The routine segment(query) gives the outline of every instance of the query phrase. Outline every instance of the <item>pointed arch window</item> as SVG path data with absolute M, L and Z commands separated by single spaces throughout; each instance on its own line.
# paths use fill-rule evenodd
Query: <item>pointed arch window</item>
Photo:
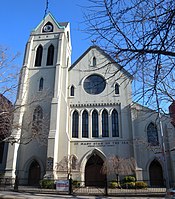
M 70 89 L 70 96 L 74 96 L 75 94 L 75 87 L 72 85 Z
M 112 112 L 112 137 L 119 137 L 119 127 L 118 116 L 118 112 L 114 109 Z
M 39 91 L 42 91 L 43 90 L 44 80 L 42 77 L 39 82 Z
M 42 59 L 43 49 L 42 45 L 39 45 L 36 52 L 35 62 L 35 66 L 41 66 Z
M 93 67 L 97 66 L 96 65 L 96 57 L 93 57 Z
M 88 112 L 85 110 L 84 109 L 82 116 L 82 137 L 87 138 L 88 138 L 88 127 L 89 123 L 88 118 Z
M 153 146 L 155 146 L 159 144 L 158 139 L 158 134 L 157 127 L 154 123 L 150 123 L 147 128 L 147 132 L 148 142 L 149 143 Z
M 42 125 L 43 115 L 43 111 L 41 107 L 39 106 L 35 108 L 33 115 L 32 130 L 33 133 L 37 133 L 42 131 Z
M 77 159 L 75 155 L 73 155 L 72 158 L 72 165 L 71 165 L 73 170 L 76 170 L 77 164 Z
M 51 44 L 48 49 L 47 56 L 47 65 L 53 65 L 54 53 L 54 46 Z
M 119 86 L 116 82 L 115 87 L 115 94 L 119 94 Z
M 109 132 L 108 117 L 108 112 L 105 110 L 103 110 L 102 115 L 102 137 L 109 137 Z
M 74 138 L 78 138 L 78 134 L 79 124 L 79 115 L 77 111 L 74 111 L 72 117 L 72 137 Z
M 92 137 L 98 137 L 99 135 L 99 128 L 98 125 L 99 127 L 98 122 L 98 113 L 95 109 L 92 113 Z
M 41 107 L 39 106 L 35 108 L 33 115 L 33 121 L 41 121 L 43 118 L 43 111 Z
M 67 32 L 67 39 L 69 43 L 69 32 Z

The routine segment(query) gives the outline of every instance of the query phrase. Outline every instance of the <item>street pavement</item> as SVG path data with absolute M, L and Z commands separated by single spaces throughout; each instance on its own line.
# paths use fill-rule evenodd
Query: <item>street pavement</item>
M 67 198 L 84 199 L 115 199 L 113 198 L 122 199 L 154 199 L 162 199 L 166 197 L 146 197 L 148 196 L 142 197 L 138 197 L 140 196 L 134 197 L 124 197 L 126 196 L 120 197 L 114 197 L 96 196 L 80 196 L 64 195 L 48 194 L 32 193 L 28 193 L 24 192 L 24 193 L 17 192 L 1 191 L 0 194 L 0 199 L 52 199 L 56 198 L 61 199 Z

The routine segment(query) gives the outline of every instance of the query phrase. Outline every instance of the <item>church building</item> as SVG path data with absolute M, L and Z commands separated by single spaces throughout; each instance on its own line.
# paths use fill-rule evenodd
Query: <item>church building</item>
M 18 140 L 13 145 L 9 145 L 6 167 L 5 172 L 5 176 L 14 178 L 18 176 L 20 184 L 36 185 L 40 179 L 46 178 L 55 179 L 66 179 L 70 177 L 74 180 L 85 181 L 86 185 L 91 185 L 90 182 L 104 181 L 106 179 L 113 179 L 112 175 L 108 175 L 101 172 L 103 164 L 109 157 L 115 156 L 125 158 L 134 158 L 136 162 L 134 174 L 138 180 L 147 181 L 151 185 L 163 185 L 167 171 L 171 183 L 175 178 L 175 151 L 171 150 L 174 146 L 175 142 L 174 128 L 170 121 L 169 116 L 161 115 L 161 122 L 157 118 L 157 113 L 150 109 L 132 102 L 132 75 L 128 72 L 100 48 L 94 45 L 90 47 L 72 64 L 71 60 L 72 46 L 71 48 L 70 23 L 57 22 L 53 16 L 49 13 L 31 33 L 27 43 L 19 83 L 18 93 L 15 105 L 16 109 L 14 117 L 14 128 L 11 136 Z M 166 154 L 162 154 L 162 132 L 166 138 L 164 141 L 166 149 Z

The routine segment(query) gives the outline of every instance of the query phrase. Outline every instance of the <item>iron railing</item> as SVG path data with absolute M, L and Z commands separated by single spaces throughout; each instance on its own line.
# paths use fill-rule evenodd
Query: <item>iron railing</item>
M 101 182 L 93 181 L 92 183 L 92 187 L 90 182 L 80 181 L 74 181 L 70 179 L 69 182 L 69 190 L 65 192 L 60 192 L 56 190 L 55 186 L 54 186 L 50 189 L 46 189 L 43 185 L 43 187 L 39 184 L 34 186 L 30 186 L 22 182 L 27 182 L 27 179 L 19 179 L 19 181 L 18 182 L 11 178 L 0 178 L 0 190 L 8 190 L 13 191 L 11 190 L 26 192 L 51 193 L 64 194 L 85 195 L 110 195 L 114 196 L 131 195 L 148 195 L 146 196 L 157 195 L 164 196 L 166 192 L 166 188 L 161 185 L 162 186 L 148 186 L 145 188 L 139 188 L 131 187 L 133 188 L 123 187 L 111 187 L 111 183 L 110 181 L 106 182 Z M 148 185 L 151 184 L 147 181 L 144 182 Z

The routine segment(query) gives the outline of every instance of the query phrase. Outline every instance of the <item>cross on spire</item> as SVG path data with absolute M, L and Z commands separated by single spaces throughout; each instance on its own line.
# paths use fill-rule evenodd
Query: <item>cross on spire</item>
M 96 40 L 91 40 L 91 41 L 93 45 L 94 46 L 95 46 Z

